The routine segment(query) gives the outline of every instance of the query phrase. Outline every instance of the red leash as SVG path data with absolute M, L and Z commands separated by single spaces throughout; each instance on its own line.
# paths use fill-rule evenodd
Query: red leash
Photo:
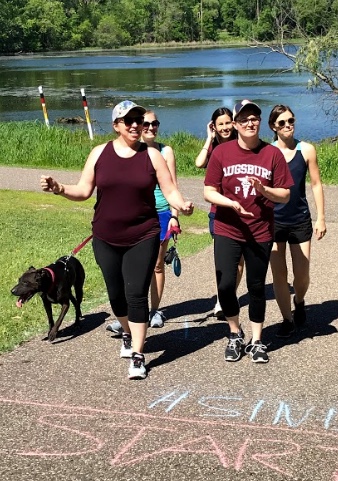
M 70 257 L 75 255 L 92 239 L 93 235 L 90 235 L 85 239 L 75 248 L 73 250 L 70 255 L 66 257 L 65 268 L 66 270 L 67 268 L 67 263 L 70 258 Z M 44 267 L 43 269 L 47 271 L 48 271 L 51 276 L 52 279 L 52 283 L 50 287 L 49 291 L 51 291 L 54 285 L 55 281 L 55 274 L 53 270 L 48 267 Z
M 76 247 L 75 247 L 71 253 L 73 256 L 77 254 L 92 238 L 93 236 L 92 234 L 85 239 Z

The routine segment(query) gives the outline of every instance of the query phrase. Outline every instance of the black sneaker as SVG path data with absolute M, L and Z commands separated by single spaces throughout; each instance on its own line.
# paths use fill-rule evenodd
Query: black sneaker
M 280 324 L 277 332 L 276 333 L 276 337 L 281 338 L 289 338 L 295 331 L 295 324 L 291 319 L 291 321 L 287 319 L 283 319 L 283 320 Z
M 270 360 L 269 359 L 267 352 L 267 347 L 260 341 L 256 341 L 252 344 L 248 344 L 245 349 L 245 353 L 249 355 L 250 356 L 253 363 L 266 363 Z
M 230 333 L 228 344 L 225 350 L 225 360 L 231 362 L 238 361 L 242 356 L 244 348 L 244 333 L 241 328 L 237 334 L 233 333 Z
M 294 316 L 294 322 L 296 326 L 300 326 L 304 324 L 306 321 L 306 315 L 305 306 L 305 302 L 303 301 L 300 303 L 296 303 L 295 299 L 295 295 L 293 298 L 293 300 L 295 308 L 293 318 Z

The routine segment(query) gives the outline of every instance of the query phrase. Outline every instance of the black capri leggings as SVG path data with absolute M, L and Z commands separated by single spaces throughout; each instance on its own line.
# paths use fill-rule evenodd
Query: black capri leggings
M 272 246 L 272 241 L 268 242 L 240 242 L 224 236 L 215 235 L 214 250 L 217 283 L 219 300 L 223 311 L 226 317 L 232 317 L 239 314 L 239 306 L 236 291 L 236 281 L 238 264 L 242 255 L 244 256 L 246 271 L 246 278 L 249 297 L 249 318 L 252 322 L 263 323 L 265 318 L 266 303 L 265 284 L 266 277 Z
M 101 270 L 104 278 L 112 311 L 118 317 L 128 316 L 129 321 L 137 323 L 145 323 L 149 322 L 149 315 L 148 294 L 150 285 L 158 254 L 160 242 L 159 235 L 141 242 L 132 246 L 113 246 L 105 242 L 94 237 L 92 242 L 95 259 Z

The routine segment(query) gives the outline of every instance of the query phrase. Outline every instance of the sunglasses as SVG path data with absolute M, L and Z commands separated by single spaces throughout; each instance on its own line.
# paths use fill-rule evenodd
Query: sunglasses
M 125 117 L 121 119 L 121 123 L 122 122 L 128 127 L 129 127 L 134 123 L 136 122 L 139 125 L 143 124 L 144 120 L 144 118 L 143 116 L 131 117 L 125 116 Z
M 290 118 L 285 120 L 281 120 L 275 123 L 278 127 L 283 128 L 286 124 L 287 123 L 291 126 L 295 124 L 295 119 L 294 117 L 290 117 Z
M 151 122 L 147 121 L 144 121 L 143 124 L 143 128 L 147 128 L 146 129 L 150 127 L 150 124 L 153 128 L 161 126 L 160 125 L 160 122 L 157 120 L 155 120 Z

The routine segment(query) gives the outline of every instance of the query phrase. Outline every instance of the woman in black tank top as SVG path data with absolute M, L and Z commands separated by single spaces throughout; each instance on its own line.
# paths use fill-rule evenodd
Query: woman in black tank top
M 285 205 L 275 204 L 275 221 L 274 242 L 270 258 L 275 296 L 283 318 L 276 335 L 282 338 L 288 338 L 295 332 L 298 327 L 306 321 L 305 303 L 304 298 L 308 289 L 310 280 L 309 273 L 311 239 L 313 231 L 311 217 L 306 197 L 305 183 L 308 171 L 317 211 L 317 219 L 314 225 L 314 230 L 317 240 L 323 239 L 326 231 L 324 208 L 324 196 L 317 159 L 316 151 L 313 145 L 306 142 L 301 142 L 294 138 L 295 124 L 295 116 L 290 107 L 283 105 L 276 105 L 271 111 L 269 119 L 269 125 L 274 134 L 274 145 L 280 149 L 287 162 L 295 184 L 290 189 L 290 201 Z M 293 296 L 294 312 L 292 312 L 286 257 L 286 246 L 288 242 L 292 258 L 294 298 Z

